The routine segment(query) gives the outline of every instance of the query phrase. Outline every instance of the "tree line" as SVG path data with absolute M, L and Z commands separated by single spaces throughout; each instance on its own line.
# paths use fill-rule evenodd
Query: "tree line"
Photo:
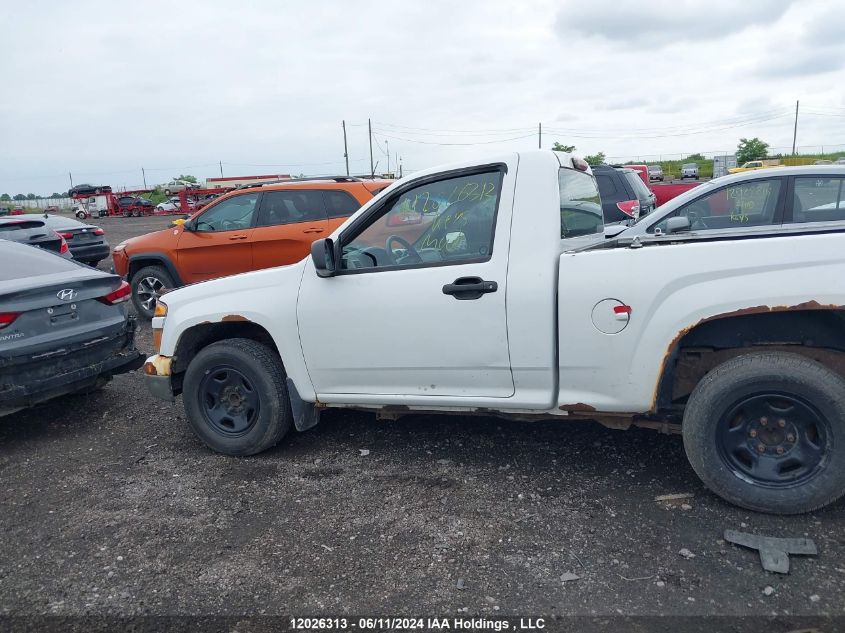
M 758 160 L 766 158 L 770 145 L 757 137 L 749 139 L 741 138 L 738 144 L 736 152 L 737 164 L 741 165 L 746 162 L 754 160 Z M 597 152 L 596 154 L 584 156 L 584 160 L 592 166 L 604 164 L 606 160 L 606 155 L 602 152 Z M 565 145 L 555 141 L 552 148 L 555 151 L 559 151 L 571 153 L 576 149 L 574 145 Z M 693 154 L 684 159 L 689 161 L 705 160 L 703 155 L 699 154 Z
M 38 196 L 33 193 L 24 194 L 20 193 L 12 195 L 5 193 L 0 194 L 0 202 L 20 201 L 29 200 L 33 200 L 41 198 L 58 199 L 68 197 L 67 192 L 63 193 L 55 192 L 48 196 Z

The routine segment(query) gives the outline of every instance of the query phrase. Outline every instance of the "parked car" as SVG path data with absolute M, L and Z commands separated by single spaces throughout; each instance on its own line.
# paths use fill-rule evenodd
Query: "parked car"
M 335 179 L 290 182 L 234 191 L 216 199 L 179 226 L 133 238 L 116 245 L 113 254 L 115 271 L 132 283 L 134 305 L 140 315 L 152 318 L 156 298 L 165 290 L 203 280 L 296 262 L 306 256 L 314 239 L 331 231 L 391 181 L 339 177 Z M 383 241 L 392 233 L 419 230 L 431 219 L 419 213 L 408 215 L 409 222 L 403 226 L 382 227 L 385 233 Z M 177 212 L 177 205 L 167 202 L 157 206 Z
M 830 165 L 834 164 L 832 160 L 824 159 L 821 159 L 814 161 L 813 165 Z
M 11 207 L 0 207 L 0 217 L 10 215 L 11 211 Z
M 835 160 L 834 163 L 836 165 L 845 165 L 845 157 Z
M 199 210 L 203 208 L 217 198 L 223 194 L 216 194 L 212 193 L 200 197 L 196 202 L 195 206 L 195 210 Z
M 699 177 L 699 168 L 697 163 L 687 163 L 682 165 L 681 172 L 681 179 L 692 178 L 698 181 Z
M 110 253 L 110 248 L 103 229 L 94 225 L 82 223 L 76 220 L 62 216 L 52 215 L 46 214 L 30 214 L 21 217 L 33 220 L 43 220 L 47 227 L 51 228 L 66 241 L 73 259 L 94 267 L 102 260 L 108 257 Z
M 157 204 L 155 207 L 155 210 L 161 213 L 171 213 L 177 211 L 179 208 L 177 204 L 169 200 Z
M 159 298 L 152 326 L 159 348 L 145 363 L 145 379 L 152 393 L 167 400 L 181 394 L 189 427 L 212 449 L 230 455 L 254 454 L 275 445 L 291 430 L 313 428 L 326 408 L 358 408 L 386 415 L 474 410 L 504 416 L 598 421 L 613 428 L 644 427 L 680 433 L 692 468 L 708 487 L 730 502 L 755 511 L 790 514 L 812 511 L 836 501 L 845 491 L 845 383 L 838 360 L 845 346 L 842 324 L 845 287 L 831 282 L 845 275 L 845 208 L 838 204 L 845 168 L 799 167 L 727 176 L 693 188 L 611 240 L 606 240 L 598 191 L 587 164 L 574 157 L 534 150 L 424 170 L 402 180 L 311 246 L 311 256 L 295 264 L 187 286 Z M 376 247 L 373 232 L 400 210 L 404 199 L 441 199 L 432 222 L 416 240 L 389 239 Z M 826 217 L 799 217 L 806 205 L 823 206 L 826 199 L 837 204 Z M 453 191 L 486 193 L 457 201 Z
M 71 197 L 78 195 L 98 195 L 102 193 L 111 192 L 112 188 L 109 186 L 102 185 L 80 184 L 69 189 L 68 194 Z
M 143 208 L 137 197 L 129 195 L 117 197 L 117 201 L 118 209 L 123 217 L 140 217 L 143 213 Z
M 651 212 L 656 206 L 656 196 L 644 185 L 637 172 L 626 168 L 616 168 L 605 165 L 592 167 L 593 174 L 596 179 L 600 193 L 605 221 L 611 223 L 634 220 Z
M 0 218 L 0 239 L 36 246 L 67 259 L 72 259 L 69 247 L 65 239 L 54 230 L 47 226 L 46 222 L 40 215 L 29 219 L 25 214 L 15 216 L 8 216 Z M 26 269 L 16 268 L 15 272 L 19 274 Z
M 48 254 L 43 250 L 12 242 L 0 249 L 0 415 L 5 415 L 66 394 L 90 392 L 106 384 L 113 375 L 137 369 L 143 364 L 143 358 L 134 345 L 135 320 L 127 315 L 126 302 L 130 294 L 129 286 L 117 276 Z
M 751 171 L 779 167 L 784 167 L 777 159 L 767 159 L 763 160 L 759 160 L 749 161 L 740 166 L 727 169 L 729 174 L 740 173 L 747 171 Z
M 181 180 L 172 180 L 169 182 L 158 187 L 168 196 L 175 193 L 188 189 L 196 189 L 200 188 L 200 184 Z
M 652 165 L 648 167 L 648 175 L 650 181 L 655 180 L 660 181 L 664 181 L 664 173 L 661 165 Z

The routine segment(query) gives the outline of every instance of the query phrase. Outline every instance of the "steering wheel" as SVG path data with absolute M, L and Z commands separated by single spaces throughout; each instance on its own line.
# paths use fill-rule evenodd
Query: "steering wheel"
M 697 211 L 691 209 L 687 211 L 687 216 L 690 222 L 690 230 L 703 230 L 709 228 Z
M 412 262 L 422 262 L 422 258 L 410 243 L 402 237 L 392 234 L 386 238 L 385 244 L 385 248 L 394 263 L 398 263 L 393 255 L 393 251 L 391 246 L 393 242 L 398 242 L 401 246 L 405 248 L 407 257 L 413 257 Z

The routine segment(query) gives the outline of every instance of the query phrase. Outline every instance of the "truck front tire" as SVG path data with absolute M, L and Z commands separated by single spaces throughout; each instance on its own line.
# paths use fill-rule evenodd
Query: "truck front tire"
M 845 493 L 845 380 L 822 364 L 797 354 L 782 352 L 758 352 L 735 357 L 712 370 L 698 384 L 690 397 L 684 414 L 682 430 L 685 449 L 692 467 L 708 488 L 731 503 L 753 510 L 778 514 L 795 514 L 813 511 L 833 502 Z
M 232 456 L 253 455 L 277 445 L 292 426 L 292 416 L 283 366 L 277 354 L 267 346 L 254 340 L 238 338 L 216 342 L 201 350 L 189 364 L 183 380 L 183 401 L 188 421 L 196 434 L 212 450 Z

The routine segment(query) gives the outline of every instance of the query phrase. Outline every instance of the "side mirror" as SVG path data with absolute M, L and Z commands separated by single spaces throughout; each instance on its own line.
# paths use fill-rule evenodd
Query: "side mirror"
M 613 223 L 604 226 L 604 232 L 605 238 L 610 239 L 615 237 L 621 233 L 629 227 L 622 223 Z
M 184 220 L 182 223 L 184 231 L 191 232 L 195 231 L 196 227 L 195 221 L 191 220 Z M 175 220 L 174 223 L 176 222 Z
M 689 218 L 685 216 L 677 216 L 666 219 L 666 228 L 665 233 L 670 234 L 689 231 L 691 229 Z
M 332 238 L 325 238 L 313 242 L 311 246 L 311 255 L 317 275 L 321 277 L 330 277 L 336 275 L 335 246 Z

